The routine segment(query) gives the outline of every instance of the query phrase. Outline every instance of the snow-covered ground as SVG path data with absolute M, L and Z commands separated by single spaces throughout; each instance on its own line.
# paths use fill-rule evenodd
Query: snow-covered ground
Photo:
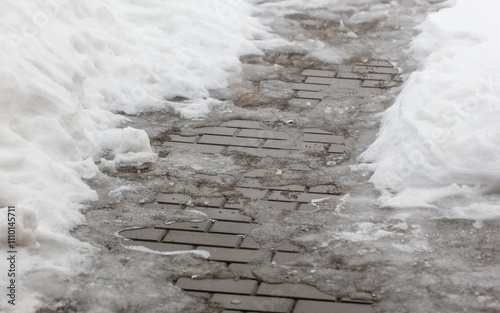
M 179 1 L 148 0 L 144 1 L 75 1 L 71 0 L 23 2 L 7 0 L 1 2 L 0 39 L 3 48 L 0 54 L 0 83 L 2 91 L 0 95 L 0 207 L 15 206 L 18 252 L 16 312 L 30 312 L 38 303 L 37 289 L 42 285 L 27 286 L 27 282 L 38 280 L 47 282 L 48 276 L 66 275 L 88 263 L 93 248 L 69 236 L 69 231 L 75 226 L 85 222 L 81 211 L 89 201 L 96 200 L 97 194 L 83 181 L 101 174 L 95 164 L 101 157 L 108 168 L 116 165 L 154 162 L 157 156 L 152 152 L 147 134 L 139 129 L 119 127 L 127 119 L 113 112 L 132 114 L 170 106 L 185 117 L 197 117 L 207 113 L 216 100 L 208 98 L 208 89 L 226 87 L 229 75 L 240 69 L 239 56 L 245 53 L 259 53 L 257 45 L 273 45 L 272 38 L 261 23 L 252 16 L 253 6 L 241 0 Z M 1 215 L 2 260 L 7 247 L 7 211 L 3 208 Z M 0 262 L 2 282 L 7 281 L 7 262 Z M 183 103 L 167 101 L 175 96 L 191 99 Z M 6 307 L 5 293 L 2 293 L 0 308 Z M 45 288 L 61 288 L 44 282 Z
M 500 117 L 500 35 L 499 31 L 500 21 L 496 14 L 500 4 L 492 0 L 458 1 L 454 6 L 430 15 L 420 28 L 422 32 L 413 41 L 408 53 L 421 63 L 419 69 L 410 76 L 394 105 L 384 113 L 382 126 L 377 141 L 360 157 L 364 162 L 373 162 L 368 167 L 375 171 L 370 181 L 382 192 L 379 205 L 397 208 L 430 208 L 443 209 L 440 213 L 448 217 L 480 220 L 500 217 L 500 199 L 498 195 L 500 178 L 500 127 L 497 121 Z

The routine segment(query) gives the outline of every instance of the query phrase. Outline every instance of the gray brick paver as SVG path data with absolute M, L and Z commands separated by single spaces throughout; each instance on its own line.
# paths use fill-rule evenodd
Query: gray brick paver
M 312 286 L 301 284 L 293 284 L 289 283 L 273 284 L 262 283 L 259 287 L 256 294 L 258 296 L 270 296 L 285 297 L 303 299 L 317 300 L 336 301 L 336 297 L 326 294 L 320 291 L 316 288 Z
M 267 261 L 271 258 L 271 253 L 266 251 L 256 250 L 232 249 L 227 248 L 209 247 L 198 247 L 197 250 L 203 250 L 209 252 L 210 254 L 209 260 L 226 262 L 243 263 L 262 263 Z
M 224 221 L 252 222 L 252 217 L 243 214 L 239 210 L 231 209 L 210 208 L 204 207 L 194 207 L 188 209 L 199 211 L 206 214 L 209 218 Z
M 166 142 L 162 145 L 168 147 L 172 147 L 184 149 L 191 150 L 197 153 L 208 154 L 217 154 L 222 153 L 222 152 L 225 148 L 226 147 L 217 145 L 197 144 L 193 144 L 177 142 Z
M 215 294 L 211 300 L 211 302 L 218 303 L 222 305 L 224 309 L 237 310 L 261 312 L 287 313 L 291 310 L 295 300 L 290 299 L 271 297 L 246 296 L 238 295 Z
M 250 137 L 257 138 L 276 139 L 287 140 L 291 139 L 290 135 L 286 134 L 288 133 L 283 132 L 268 130 L 247 129 L 243 129 L 238 133 L 237 137 Z
M 200 144 L 210 144 L 217 145 L 234 146 L 255 147 L 259 147 L 262 141 L 261 139 L 250 138 L 238 137 L 218 136 L 214 135 L 203 135 L 198 142 Z
M 176 285 L 184 290 L 220 293 L 243 294 L 252 294 L 257 285 L 257 282 L 253 280 L 244 280 L 222 279 L 209 279 L 197 280 L 183 277 L 177 281 Z
M 298 141 L 293 141 L 273 140 L 270 139 L 265 142 L 263 148 L 277 149 L 298 150 L 302 150 L 316 152 L 324 152 L 325 148 L 324 144 Z
M 216 221 L 210 230 L 210 233 L 221 233 L 225 234 L 246 235 L 250 235 L 253 230 L 261 226 L 260 224 L 241 223 L 233 222 L 228 222 Z
M 287 157 L 290 153 L 290 151 L 286 150 L 265 149 L 259 148 L 240 147 L 232 146 L 231 146 L 226 150 L 228 154 L 229 153 L 233 152 L 246 154 L 259 157 L 266 157 L 283 158 Z
M 345 303 L 340 303 L 320 301 L 304 300 L 299 300 L 293 312 L 294 313 L 369 313 L 373 312 L 373 311 L 370 305 L 355 304 Z
M 175 244 L 161 243 L 155 242 L 139 241 L 135 241 L 129 240 L 131 241 L 124 241 L 123 244 L 125 246 L 138 246 L 138 247 L 142 246 L 148 248 L 148 249 L 160 252 L 166 252 L 183 251 L 192 250 L 195 248 L 191 245 Z
M 232 120 L 230 121 L 224 122 L 219 125 L 221 126 L 230 127 L 241 128 L 245 128 L 262 129 L 266 129 L 266 127 L 261 123 L 257 121 L 243 120 Z
M 149 228 L 137 228 L 139 229 L 134 229 L 126 230 L 119 232 L 119 235 L 129 239 L 140 240 L 159 241 L 164 234 L 165 234 L 165 230 L 161 229 Z
M 187 136 L 177 135 L 171 134 L 170 136 L 169 134 L 170 140 L 170 141 L 177 142 L 194 143 L 197 137 L 198 136 Z
M 180 194 L 159 193 L 156 198 L 157 203 L 176 204 L 186 204 L 193 201 L 193 200 L 190 195 Z
M 200 134 L 220 135 L 225 136 L 232 136 L 236 133 L 237 129 L 233 128 L 225 127 L 201 127 L 199 128 L 195 128 L 193 131 Z
M 327 143 L 341 144 L 345 143 L 345 138 L 341 136 L 332 135 L 314 134 L 307 133 L 303 135 L 302 135 L 300 139 L 302 141 L 310 142 Z
M 198 245 L 216 246 L 223 247 L 230 247 L 235 248 L 239 242 L 241 238 L 236 235 L 219 234 L 209 233 L 192 232 L 184 231 L 177 231 L 175 230 L 168 233 L 163 240 L 163 242 L 176 243 Z
M 211 223 L 208 219 L 203 221 L 197 222 L 178 222 L 170 223 L 164 224 L 166 223 L 156 225 L 156 228 L 161 228 L 171 230 L 186 230 L 198 232 L 202 232 L 206 231 Z
M 307 69 L 309 70 L 304 70 L 302 73 L 302 75 L 307 76 L 326 77 L 335 77 L 336 73 L 337 72 L 324 70 L 319 70 Z
M 339 73 L 338 75 L 337 73 L 337 78 L 349 79 L 364 80 L 390 80 L 393 76 L 389 74 L 385 74 L 365 73 L 367 74 L 359 73 Z

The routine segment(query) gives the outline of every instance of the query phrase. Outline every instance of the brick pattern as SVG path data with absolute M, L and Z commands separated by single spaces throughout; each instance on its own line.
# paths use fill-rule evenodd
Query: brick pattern
M 124 230 L 118 234 L 127 239 L 123 244 L 130 247 L 137 246 L 161 252 L 196 250 L 207 251 L 210 255 L 208 261 L 227 263 L 228 273 L 235 275 L 238 279 L 204 279 L 200 280 L 184 277 L 178 278 L 176 285 L 190 295 L 208 301 L 211 306 L 220 307 L 228 312 L 284 312 L 288 313 L 303 312 L 340 312 L 367 313 L 372 312 L 372 301 L 344 298 L 338 299 L 334 296 L 323 293 L 313 286 L 292 283 L 268 284 L 260 281 L 252 272 L 262 264 L 274 264 L 280 266 L 311 266 L 303 258 L 304 254 L 301 248 L 288 241 L 284 241 L 271 249 L 265 248 L 251 237 L 252 232 L 261 226 L 239 209 L 245 207 L 244 200 L 255 201 L 264 208 L 298 210 L 312 199 L 334 196 L 338 191 L 335 185 L 304 186 L 297 185 L 267 186 L 258 179 L 277 173 L 271 169 L 255 170 L 246 177 L 242 177 L 235 190 L 239 192 L 238 203 L 224 197 L 199 197 L 182 194 L 159 193 L 156 200 L 163 205 L 174 205 L 182 209 L 199 211 L 206 214 L 211 219 L 198 222 L 182 222 L 157 225 L 151 228 L 136 228 Z M 213 190 L 202 186 L 199 192 L 205 194 Z M 305 168 L 297 167 L 290 171 L 299 172 Z M 236 203 L 243 204 L 235 209 Z
M 294 153 L 301 152 L 306 153 L 341 154 L 347 151 L 346 145 L 347 139 L 343 137 L 334 135 L 328 132 L 323 131 L 316 133 L 306 130 L 282 131 L 269 129 L 260 122 L 241 120 L 233 120 L 222 123 L 218 126 L 197 128 L 192 131 L 197 135 L 187 134 L 175 134 L 169 135 L 168 140 L 162 145 L 168 149 L 185 149 L 204 154 L 242 154 L 260 157 L 285 158 Z M 310 91 L 301 91 L 301 93 L 306 93 Z M 324 94 L 323 96 L 317 99 L 324 99 Z M 303 94 L 306 99 L 308 94 Z
M 260 244 L 251 235 L 261 226 L 247 212 L 258 210 L 286 210 L 306 213 L 318 209 L 311 204 L 312 200 L 339 196 L 339 191 L 335 185 L 308 186 L 292 181 L 287 181 L 287 177 L 302 176 L 311 169 L 303 164 L 292 164 L 285 169 L 255 169 L 240 175 L 231 191 L 217 194 L 218 188 L 204 186 L 189 194 L 160 192 L 151 206 L 164 206 L 173 209 L 198 211 L 206 215 L 207 219 L 199 222 L 178 222 L 123 230 L 118 234 L 124 238 L 123 245 L 132 248 L 141 247 L 160 252 L 202 250 L 209 253 L 208 262 L 222 262 L 226 264 L 228 272 L 237 279 L 204 279 L 200 280 L 184 277 L 178 279 L 175 284 L 189 295 L 208 301 L 210 306 L 221 308 L 225 312 L 281 312 L 285 313 L 304 312 L 372 312 L 372 303 L 366 300 L 340 299 L 324 293 L 312 286 L 292 283 L 268 284 L 261 281 L 254 270 L 262 266 L 289 266 L 310 267 L 302 248 L 289 241 Z M 345 138 L 319 128 L 309 128 L 294 130 L 271 129 L 263 123 L 254 121 L 231 120 L 215 126 L 197 128 L 189 134 L 171 134 L 163 146 L 187 149 L 200 153 L 215 154 L 244 153 L 258 157 L 285 158 L 297 152 L 318 154 L 322 157 L 330 153 L 345 153 L 347 149 Z M 303 73 L 310 76 L 308 85 L 324 86 L 301 91 L 319 94 L 323 88 L 326 92 L 332 85 L 319 84 L 326 82 L 347 88 L 355 85 L 359 89 L 361 83 L 357 78 L 339 79 L 336 72 L 309 70 Z M 373 70 L 365 66 L 366 73 L 357 69 L 359 75 L 395 75 L 387 65 L 377 72 L 377 65 L 369 65 Z M 282 185 L 269 185 L 270 178 L 280 174 Z
M 296 97 L 288 103 L 292 106 L 301 106 L 314 105 L 327 98 L 331 98 L 337 100 L 341 100 L 367 94 L 368 89 L 385 89 L 400 85 L 399 70 L 395 68 L 391 63 L 386 61 L 373 60 L 365 63 L 348 66 L 338 66 L 337 70 L 333 71 L 307 69 L 302 72 L 305 77 L 304 82 L 292 84 L 293 90 L 297 91 Z

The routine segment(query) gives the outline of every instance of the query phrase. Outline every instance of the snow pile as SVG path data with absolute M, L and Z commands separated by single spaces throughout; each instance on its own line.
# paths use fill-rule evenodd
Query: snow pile
M 399 208 L 408 207 L 451 208 L 446 214 L 477 219 L 500 216 L 500 125 L 498 121 L 500 117 L 500 21 L 496 13 L 500 8 L 500 2 L 493 0 L 482 0 L 474 1 L 458 0 L 454 6 L 430 15 L 421 26 L 422 33 L 414 40 L 410 50 L 416 59 L 422 60 L 421 70 L 411 75 L 394 105 L 384 113 L 382 126 L 377 141 L 360 157 L 367 167 L 375 172 L 370 180 L 382 193 L 380 200 L 381 205 Z
M 0 64 L 2 68 L 0 75 L 0 191 L 0 208 L 16 205 L 18 245 L 29 246 L 20 250 L 18 293 L 24 297 L 15 307 L 19 312 L 31 312 L 36 305 L 37 290 L 30 290 L 30 275 L 47 269 L 46 279 L 54 275 L 71 275 L 70 268 L 84 264 L 88 258 L 90 248 L 78 242 L 69 235 L 70 229 L 84 221 L 80 211 L 88 201 L 96 200 L 96 194 L 82 180 L 100 174 L 93 159 L 107 156 L 108 167 L 119 163 L 136 165 L 157 160 L 144 131 L 131 128 L 117 129 L 126 119 L 112 112 L 122 112 L 133 114 L 173 104 L 179 113 L 191 117 L 206 114 L 214 100 L 208 98 L 208 89 L 225 87 L 230 74 L 240 69 L 239 55 L 246 53 L 259 53 L 257 45 L 274 44 L 264 26 L 251 17 L 253 7 L 242 0 L 184 1 L 145 0 L 93 0 L 85 1 L 67 0 L 26 2 L 7 0 L 0 3 L 3 17 L 0 21 Z M 0 233 L 7 234 L 7 210 L 0 211 Z M 191 99 L 183 104 L 165 100 L 177 96 Z M 2 275 L 7 274 L 6 262 L 1 262 Z M 6 239 L 1 239 L 2 250 L 6 251 Z M 0 312 L 7 301 L 2 301 Z

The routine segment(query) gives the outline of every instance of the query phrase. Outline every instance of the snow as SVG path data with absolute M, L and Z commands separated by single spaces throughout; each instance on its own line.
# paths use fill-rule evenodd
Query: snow
M 19 312 L 32 312 L 42 299 L 38 298 L 37 285 L 31 283 L 35 269 L 48 271 L 46 275 L 68 277 L 88 262 L 95 249 L 73 238 L 69 233 L 72 228 L 85 222 L 81 212 L 89 201 L 97 200 L 97 194 L 84 181 L 102 174 L 94 162 L 100 160 L 103 169 L 111 170 L 118 164 L 135 166 L 156 161 L 156 154 L 152 152 L 146 132 L 132 127 L 119 128 L 128 119 L 115 113 L 137 114 L 170 106 L 183 116 L 191 118 L 205 115 L 220 102 L 209 98 L 208 89 L 225 87 L 231 74 L 241 70 L 239 56 L 244 53 L 260 53 L 259 47 L 273 46 L 278 43 L 256 19 L 250 16 L 255 8 L 242 0 L 182 1 L 147 0 L 143 1 L 92 0 L 83 2 L 72 0 L 25 2 L 7 0 L 0 4 L 3 17 L 0 21 L 1 64 L 0 83 L 2 90 L 0 97 L 0 182 L 0 232 L 7 233 L 6 207 L 15 204 L 17 241 L 19 251 L 18 292 L 22 297 L 15 308 Z M 175 97 L 187 98 L 184 102 L 168 101 Z M 6 251 L 6 239 L 1 240 L 2 251 Z M 4 261 L 0 272 L 5 276 Z
M 488 219 L 500 216 L 500 200 L 498 196 L 500 157 L 500 127 L 498 123 L 500 116 L 500 62 L 498 56 L 500 49 L 500 22 L 495 13 L 500 7 L 500 3 L 492 0 L 466 1 L 460 0 L 451 7 L 430 15 L 420 27 L 421 33 L 414 39 L 409 51 L 414 58 L 421 61 L 420 69 L 411 75 L 393 106 L 383 114 L 382 126 L 377 139 L 361 156 L 364 166 L 374 171 L 371 181 L 381 193 L 379 205 L 397 208 L 436 208 L 445 210 L 445 215 L 454 212 L 462 218 L 479 219 Z

